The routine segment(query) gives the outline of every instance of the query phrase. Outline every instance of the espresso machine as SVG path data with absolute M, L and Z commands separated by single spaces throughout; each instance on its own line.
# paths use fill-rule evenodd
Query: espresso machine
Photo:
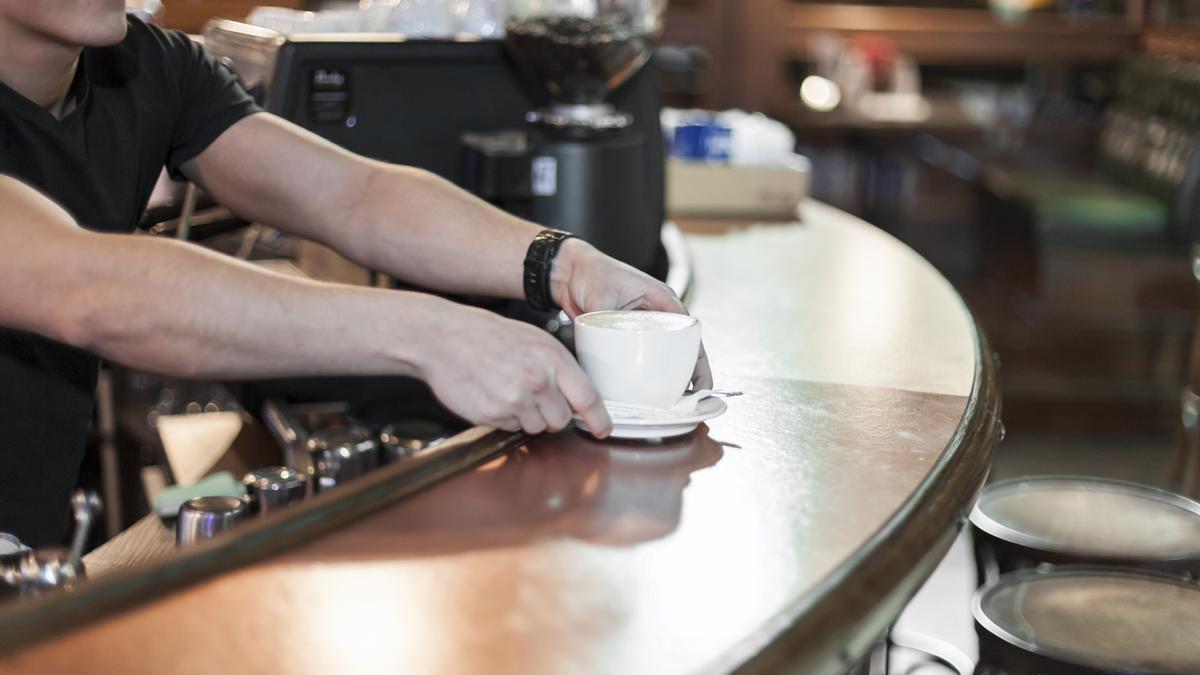
M 285 35 L 237 21 L 212 21 L 204 34 L 207 47 L 234 70 L 266 109 L 354 152 L 378 159 L 427 169 L 526 219 L 574 233 L 632 266 L 665 279 L 668 265 L 660 237 L 664 220 L 664 145 L 660 126 L 661 90 L 650 48 L 659 33 L 666 0 L 512 0 L 504 40 L 411 40 L 399 35 L 359 33 Z

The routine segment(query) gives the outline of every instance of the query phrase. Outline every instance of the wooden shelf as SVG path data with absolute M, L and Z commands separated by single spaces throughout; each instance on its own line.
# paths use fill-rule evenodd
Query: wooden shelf
M 890 40 L 898 51 L 913 57 L 920 65 L 975 66 L 1023 66 L 1029 64 L 1108 63 L 1134 52 L 1139 44 L 1139 21 L 1123 15 L 1081 17 L 1050 13 L 1030 13 L 1018 21 L 1005 21 L 987 9 L 956 9 L 850 4 L 802 3 L 789 0 L 737 0 L 742 10 L 735 14 L 738 51 L 745 55 L 738 79 L 729 87 L 737 104 L 752 110 L 767 110 L 780 90 L 791 89 L 789 62 L 809 59 L 812 40 L 824 34 L 846 39 L 861 34 L 877 35 Z M 1129 0 L 1134 6 L 1141 0 Z
M 870 33 L 889 38 L 900 51 L 911 55 L 924 64 L 1022 63 L 1068 59 L 1079 61 L 1105 61 L 1119 58 L 1138 46 L 1138 28 L 1121 16 L 1103 16 L 1080 18 L 1038 13 L 1028 15 L 1018 22 L 1005 22 L 986 9 L 954 9 L 789 3 L 783 13 L 780 35 L 782 45 L 802 57 L 806 53 L 808 42 L 817 34 L 848 35 Z
M 1142 35 L 1143 48 L 1148 52 L 1166 56 L 1174 56 L 1187 59 L 1200 60 L 1200 25 L 1193 25 L 1188 27 L 1162 27 L 1148 28 Z
M 164 19 L 166 27 L 176 29 L 195 34 L 201 33 L 207 21 L 212 18 L 226 18 L 243 19 L 256 6 L 264 4 L 295 9 L 303 8 L 308 4 L 306 0 L 273 0 L 269 3 L 261 2 L 257 0 L 171 0 L 164 4 Z
M 789 88 L 775 92 L 771 99 L 770 114 L 786 124 L 801 136 L 829 137 L 853 133 L 868 133 L 880 137 L 909 137 L 917 133 L 936 133 L 942 136 L 959 137 L 976 137 L 985 130 L 978 122 L 970 118 L 955 98 L 943 96 L 930 98 L 930 115 L 927 119 L 908 121 L 892 121 L 867 118 L 845 109 L 828 112 L 817 112 L 804 107 L 795 92 Z

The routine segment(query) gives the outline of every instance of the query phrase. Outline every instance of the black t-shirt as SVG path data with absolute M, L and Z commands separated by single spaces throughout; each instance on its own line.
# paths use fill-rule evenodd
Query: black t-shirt
M 130 18 L 126 39 L 111 48 L 84 48 L 71 94 L 76 106 L 60 120 L 0 82 L 0 172 L 22 180 L 62 205 L 85 229 L 130 233 L 138 222 L 164 164 L 177 178 L 180 165 L 198 155 L 230 125 L 258 109 L 230 72 L 181 33 L 164 31 Z M 76 482 L 90 420 L 99 359 L 90 353 L 32 334 L 0 327 L 0 531 L 12 532 L 30 545 L 63 544 L 69 517 L 69 494 Z

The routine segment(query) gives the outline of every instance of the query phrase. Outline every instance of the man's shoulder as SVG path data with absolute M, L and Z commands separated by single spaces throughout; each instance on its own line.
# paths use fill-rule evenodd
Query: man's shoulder
M 183 33 L 151 25 L 134 16 L 127 16 L 127 33 L 122 41 L 110 47 L 88 49 L 91 58 L 97 66 L 91 73 L 102 85 L 123 86 L 135 78 L 155 76 L 173 79 L 172 72 L 190 59 L 199 48 Z
M 202 48 L 181 31 L 164 29 L 144 22 L 131 14 L 127 19 L 127 33 L 125 38 L 118 46 L 143 58 L 155 58 L 169 63 L 178 58 L 186 59 L 193 57 Z
M 181 31 L 164 29 L 158 26 L 146 23 L 136 16 L 127 15 L 127 34 L 124 42 L 136 48 L 164 51 L 170 51 L 181 50 L 190 52 L 197 48 L 190 37 Z

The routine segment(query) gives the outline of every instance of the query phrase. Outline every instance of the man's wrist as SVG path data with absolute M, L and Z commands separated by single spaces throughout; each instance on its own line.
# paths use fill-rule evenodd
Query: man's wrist
M 435 295 L 408 291 L 388 291 L 386 295 L 386 306 L 381 315 L 401 315 L 406 317 L 406 322 L 380 322 L 386 332 L 378 342 L 383 346 L 388 359 L 402 368 L 401 374 L 427 379 L 431 367 L 444 358 L 441 351 L 445 346 L 445 335 L 456 330 L 455 321 L 462 306 Z
M 567 307 L 569 297 L 570 281 L 577 261 L 584 249 L 589 246 L 585 241 L 577 238 L 571 238 L 564 241 L 552 262 L 551 270 L 549 279 L 551 296 L 557 307 Z
M 552 289 L 552 272 L 563 245 L 574 237 L 570 233 L 553 229 L 543 229 L 531 242 L 526 252 L 523 267 L 523 284 L 525 298 L 533 309 L 539 311 L 554 311 L 558 309 L 556 296 Z

